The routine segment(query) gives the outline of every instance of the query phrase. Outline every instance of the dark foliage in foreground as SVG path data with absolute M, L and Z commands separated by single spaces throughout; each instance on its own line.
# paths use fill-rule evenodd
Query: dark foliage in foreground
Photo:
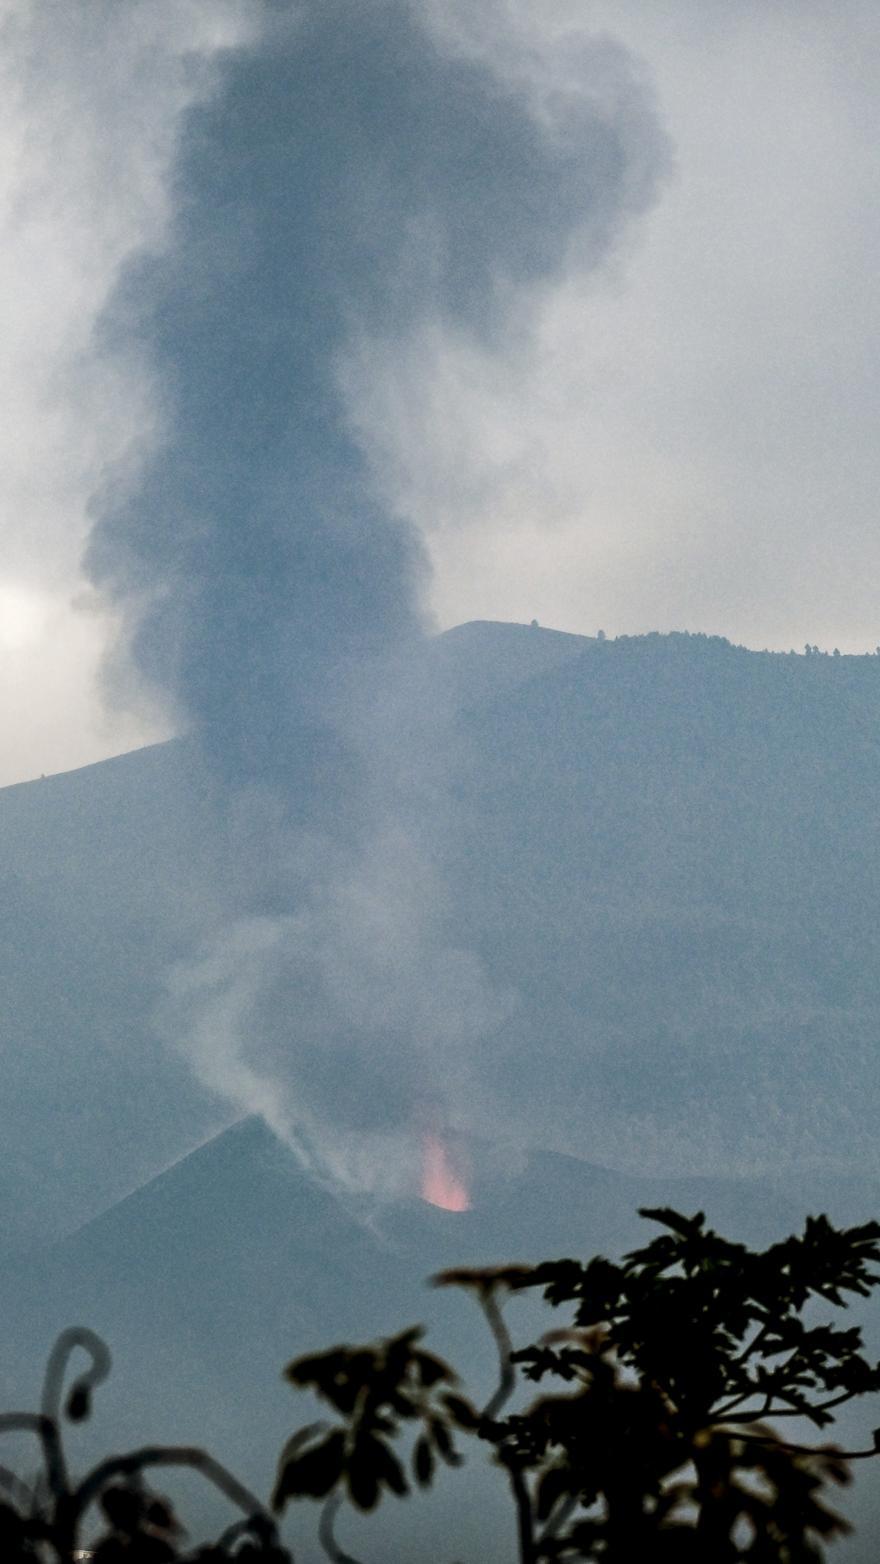
M 373 1344 L 336 1347 L 291 1363 L 286 1378 L 329 1404 L 335 1419 L 302 1427 L 282 1450 L 271 1511 L 307 1497 L 323 1501 L 318 1536 L 335 1564 L 357 1564 L 336 1540 L 335 1524 L 344 1505 L 371 1512 L 384 1496 L 431 1486 L 438 1464 L 460 1465 L 462 1439 L 479 1441 L 508 1482 L 516 1514 L 520 1564 L 566 1564 L 574 1559 L 619 1564 L 650 1558 L 654 1564 L 813 1564 L 848 1527 L 827 1502 L 830 1487 L 848 1482 L 851 1462 L 880 1453 L 880 1429 L 867 1450 L 848 1451 L 785 1437 L 769 1420 L 795 1419 L 825 1430 L 842 1404 L 880 1389 L 880 1367 L 864 1358 L 860 1330 L 828 1322 L 826 1305 L 843 1309 L 853 1295 L 867 1298 L 880 1281 L 880 1224 L 837 1230 L 823 1217 L 808 1219 L 804 1232 L 757 1253 L 707 1230 L 702 1212 L 691 1219 L 667 1209 L 642 1212 L 662 1224 L 662 1234 L 617 1264 L 601 1259 L 443 1272 L 434 1282 L 469 1289 L 486 1317 L 499 1357 L 500 1382 L 488 1405 L 477 1410 L 460 1390 L 452 1367 L 423 1348 L 418 1327 Z M 63 1416 L 77 1421 L 88 1415 L 93 1390 L 109 1371 L 109 1353 L 91 1332 L 71 1329 L 59 1339 L 48 1362 L 41 1413 L 0 1416 L 0 1432 L 29 1430 L 41 1442 L 44 1474 L 36 1489 L 0 1466 L 0 1557 L 11 1564 L 70 1564 L 93 1506 L 103 1517 L 94 1555 L 102 1564 L 159 1564 L 188 1560 L 208 1564 L 293 1564 L 279 1542 L 273 1514 L 207 1454 L 187 1447 L 150 1447 L 107 1459 L 75 1483 L 68 1473 L 60 1431 L 65 1373 L 72 1350 L 84 1347 L 91 1360 L 64 1400 Z M 194 1467 L 221 1490 L 243 1516 L 215 1543 L 188 1551 L 172 1506 L 145 1486 L 149 1467 Z M 506 1294 L 537 1288 L 550 1306 L 568 1311 L 565 1323 L 522 1350 L 513 1350 L 501 1307 Z M 518 1387 L 518 1374 L 542 1387 L 536 1399 L 507 1411 Z M 431 1556 L 442 1556 L 442 1539 L 431 1538 Z
M 102 1340 L 89 1330 L 74 1327 L 61 1334 L 50 1355 L 44 1380 L 41 1412 L 0 1414 L 0 1433 L 28 1432 L 36 1437 L 42 1452 L 43 1470 L 40 1482 L 31 1486 L 5 1467 L 0 1467 L 0 1559 L 5 1564 L 70 1564 L 82 1546 L 81 1531 L 93 1506 L 101 1513 L 101 1526 L 92 1557 L 101 1564 L 166 1564 L 170 1561 L 191 1560 L 200 1564 L 288 1564 L 289 1556 L 278 1544 L 276 1523 L 261 1502 L 209 1455 L 192 1447 L 149 1446 L 104 1460 L 76 1482 L 69 1473 L 61 1432 L 62 1420 L 81 1422 L 90 1415 L 93 1391 L 109 1374 L 111 1356 Z M 143 1474 L 150 1468 L 175 1466 L 196 1469 L 228 1498 L 243 1515 L 215 1544 L 189 1551 L 181 1547 L 183 1531 L 168 1501 L 148 1489 Z M 89 1363 L 64 1396 L 67 1367 L 77 1347 L 88 1353 Z

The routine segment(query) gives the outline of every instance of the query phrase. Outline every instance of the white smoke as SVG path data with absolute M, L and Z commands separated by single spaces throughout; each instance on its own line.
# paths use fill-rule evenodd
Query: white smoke
M 202 1084 L 244 1113 L 259 1113 L 315 1173 L 326 1174 L 345 1187 L 401 1195 L 417 1188 L 417 1133 L 422 1120 L 469 1132 L 485 1125 L 492 1091 L 481 1049 L 515 1006 L 515 994 L 496 991 L 475 955 L 445 940 L 443 886 L 414 840 L 397 824 L 378 830 L 358 862 L 336 876 L 328 850 L 323 875 L 300 910 L 287 916 L 240 919 L 216 929 L 192 961 L 182 962 L 172 971 L 159 1025 L 167 1041 L 182 1050 Z M 318 1095 L 313 1084 L 319 1059 L 329 1070 Z M 406 1071 L 397 1112 L 395 1079 Z M 350 1100 L 362 1092 L 376 1098 L 360 1106 Z M 351 1038 L 351 1046 L 340 1053 L 338 1038 Z

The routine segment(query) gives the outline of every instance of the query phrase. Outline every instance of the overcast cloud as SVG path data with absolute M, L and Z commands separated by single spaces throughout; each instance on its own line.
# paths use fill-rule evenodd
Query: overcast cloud
M 117 630 L 113 615 L 86 590 L 79 563 L 88 531 L 88 503 L 102 472 L 149 440 L 153 416 L 151 388 L 139 365 L 122 350 L 112 360 L 94 346 L 94 327 L 126 258 L 142 245 L 160 243 L 169 212 L 168 178 L 181 112 L 211 86 L 215 52 L 248 34 L 241 0 L 96 0 L 84 7 L 62 0 L 2 0 L 0 13 L 0 496 L 0 784 L 83 764 L 168 731 L 167 718 L 139 701 L 136 711 L 116 701 L 108 711 L 102 688 L 102 654 Z
M 531 619 L 573 630 L 706 629 L 755 646 L 825 645 L 861 651 L 880 640 L 876 594 L 877 242 L 879 224 L 876 91 L 880 30 L 875 7 L 849 0 L 836 6 L 632 0 L 531 0 L 526 4 L 429 0 L 435 24 L 466 56 L 490 52 L 500 75 L 528 77 L 547 117 L 571 87 L 570 73 L 598 54 L 583 41 L 598 32 L 636 52 L 673 152 L 653 208 L 630 224 L 601 265 L 573 244 L 557 277 L 530 290 L 524 331 L 491 341 L 426 320 L 402 338 L 372 333 L 349 355 L 344 376 L 349 408 L 386 501 L 425 535 L 435 570 L 430 602 L 443 625 L 471 618 Z M 78 563 L 88 530 L 87 506 L 103 470 L 149 446 L 155 426 L 155 391 L 146 368 L 117 344 L 112 357 L 92 347 L 92 330 L 128 255 L 161 241 L 173 203 L 166 182 L 182 108 L 211 88 L 207 62 L 253 20 L 255 8 L 221 0 L 75 7 L 47 2 L 4 6 L 0 104 L 3 388 L 0 592 L 0 782 L 76 765 L 168 730 L 169 713 L 104 707 L 98 661 L 116 623 L 83 585 Z M 621 91 L 620 50 L 606 48 L 606 74 L 590 78 L 598 97 Z

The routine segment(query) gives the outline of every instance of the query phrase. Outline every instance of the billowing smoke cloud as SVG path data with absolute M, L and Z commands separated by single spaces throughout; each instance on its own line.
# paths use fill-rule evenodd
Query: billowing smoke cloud
M 355 435 L 358 411 L 346 402 L 346 362 L 368 342 L 401 351 L 427 325 L 493 347 L 527 330 L 534 295 L 573 259 L 597 265 L 654 191 L 665 147 L 621 52 L 607 42 L 541 51 L 509 38 L 493 53 L 480 30 L 461 28 L 447 9 L 395 0 L 315 0 L 311 5 L 267 8 L 259 45 L 232 54 L 220 92 L 192 114 L 175 181 L 176 218 L 167 246 L 132 267 L 105 322 L 106 338 L 144 351 L 160 403 L 160 431 L 138 470 L 117 474 L 99 498 L 87 561 L 94 582 L 130 611 L 130 654 L 141 676 L 171 700 L 223 780 L 230 861 L 204 949 L 176 972 L 166 1028 L 186 1035 L 197 1070 L 210 1085 L 313 1141 L 383 1133 L 407 1122 L 424 1096 L 443 1095 L 450 1060 L 469 1061 L 467 1099 L 474 1104 L 491 1072 L 491 1036 L 512 1000 L 493 994 L 472 958 L 456 949 L 432 852 L 437 816 L 450 810 L 434 762 L 444 748 L 442 692 L 426 684 L 423 547 L 405 517 L 389 513 Z
M 262 1113 L 278 1133 L 292 1142 L 315 1172 L 329 1170 L 346 1185 L 393 1191 L 417 1186 L 420 1130 L 461 1121 L 460 1105 L 469 1100 L 473 1114 L 464 1123 L 484 1122 L 488 1111 L 481 1048 L 507 1015 L 513 996 L 492 989 L 478 960 L 448 941 L 440 883 L 415 832 L 387 826 L 368 842 L 360 859 L 330 866 L 324 853 L 323 871 L 289 915 L 240 920 L 205 943 L 196 960 L 182 963 L 172 974 L 161 1026 L 171 1042 L 181 1037 L 202 1082 L 249 1111 Z

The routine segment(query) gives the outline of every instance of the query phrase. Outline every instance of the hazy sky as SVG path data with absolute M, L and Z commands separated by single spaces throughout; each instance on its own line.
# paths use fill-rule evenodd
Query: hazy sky
M 462 311 L 409 314 L 352 337 L 338 367 L 349 423 L 357 432 L 379 500 L 422 532 L 433 564 L 428 603 L 441 626 L 476 617 L 529 620 L 578 631 L 699 628 L 762 648 L 818 644 L 861 651 L 880 642 L 880 604 L 875 601 L 880 532 L 875 524 L 878 302 L 876 286 L 880 19 L 869 0 L 772 0 L 419 0 L 443 46 L 465 60 L 489 59 L 497 81 L 528 95 L 551 140 L 565 136 L 572 97 L 595 104 L 597 120 L 623 126 L 615 202 L 625 218 L 597 242 L 594 210 L 558 216 L 562 252 L 554 269 L 516 266 L 524 235 L 507 230 L 511 264 L 497 271 L 502 287 L 516 285 L 516 331 L 478 331 Z M 255 0 L 4 0 L 0 7 L 0 340 L 2 355 L 0 618 L 0 783 L 81 764 L 170 730 L 173 716 L 99 673 L 118 623 L 80 568 L 97 496 L 149 455 L 164 413 L 163 388 L 137 334 L 97 329 L 127 260 L 145 248 L 159 252 L 175 213 L 175 150 L 187 105 L 211 96 L 221 49 L 248 39 L 264 14 Z

